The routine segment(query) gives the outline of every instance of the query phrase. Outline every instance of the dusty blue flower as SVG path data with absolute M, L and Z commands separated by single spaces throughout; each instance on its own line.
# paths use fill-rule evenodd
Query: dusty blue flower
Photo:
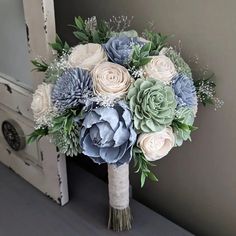
M 92 87 L 92 80 L 88 71 L 79 68 L 75 68 L 73 69 L 69 69 L 62 74 L 58 80 L 57 80 L 52 92 L 51 98 L 54 105 L 58 110 L 62 112 L 69 108 L 74 108 L 80 105 L 80 104 L 84 104 L 87 98 L 91 95 L 93 90 Z
M 127 105 L 123 102 L 120 102 L 112 107 L 98 107 L 93 109 L 88 112 L 82 124 L 81 132 L 80 137 L 80 145 L 82 149 L 83 154 L 87 155 L 95 162 L 100 164 L 105 163 L 120 165 L 130 161 L 132 156 L 132 148 L 136 140 L 136 134 L 133 128 L 132 117 Z
M 174 78 L 172 86 L 174 90 L 177 102 L 177 106 L 181 107 L 182 106 L 192 107 L 197 105 L 197 101 L 196 90 L 192 79 L 188 78 L 186 75 L 180 74 Z
M 135 45 L 144 45 L 144 42 L 142 42 L 136 37 L 121 36 L 117 37 L 114 37 L 110 38 L 106 44 L 104 44 L 104 47 L 110 60 L 115 63 L 122 64 L 120 65 L 124 65 L 128 64 L 128 63 L 131 58 L 134 44 Z

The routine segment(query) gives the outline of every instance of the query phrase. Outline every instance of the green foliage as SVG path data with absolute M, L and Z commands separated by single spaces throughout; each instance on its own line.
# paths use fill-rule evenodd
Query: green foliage
M 51 134 L 53 138 L 54 144 L 59 148 L 60 152 L 65 154 L 69 156 L 73 156 L 77 155 L 80 151 L 79 144 L 79 133 L 80 135 L 79 129 L 79 125 L 73 120 L 80 114 L 79 110 L 72 109 L 70 110 L 69 110 L 65 113 L 53 119 L 53 124 L 52 128 L 49 129 L 49 134 Z
M 133 52 L 130 64 L 129 65 L 130 68 L 133 68 L 138 69 L 138 68 L 143 66 L 147 64 L 147 63 L 151 61 L 151 57 L 150 59 L 149 55 L 151 48 L 151 43 L 147 43 L 142 47 L 138 46 L 140 45 L 135 45 L 133 48 Z
M 197 130 L 198 128 L 194 126 L 185 124 L 177 120 L 173 120 L 172 124 L 171 125 L 174 130 L 177 130 L 185 132 L 189 132 L 191 133 L 193 131 Z
M 64 53 L 68 53 L 70 49 L 70 47 L 67 42 L 63 42 L 57 34 L 56 37 L 56 38 L 54 43 L 49 43 L 49 44 L 52 48 L 53 49 L 56 51 L 57 51 L 58 56 L 62 56 Z
M 149 30 L 145 30 L 144 33 L 145 38 L 151 42 L 150 56 L 151 55 L 158 55 L 162 48 L 166 46 L 167 45 L 167 41 L 169 36 L 163 35 L 160 33 L 154 32 Z
M 36 141 L 38 141 L 44 136 L 48 135 L 48 128 L 40 128 L 35 130 L 29 135 L 29 136 L 27 140 L 27 143 L 30 144 Z
M 35 71 L 33 70 L 40 72 L 44 72 L 48 69 L 48 65 L 45 61 L 41 59 L 41 61 L 36 59 L 35 60 L 31 60 L 31 63 L 36 67 L 31 71 Z
M 101 44 L 107 42 L 109 38 L 111 32 L 109 27 L 105 21 L 103 20 L 98 23 L 95 28 L 91 29 L 88 27 L 87 26 L 86 21 L 84 20 L 79 16 L 77 17 L 75 17 L 74 24 L 75 25 L 71 25 L 75 30 L 73 33 L 75 37 L 79 40 L 79 42 L 84 44 L 89 43 L 97 43 Z
M 183 143 L 183 141 L 191 140 L 191 132 L 197 130 L 197 127 L 195 127 L 191 125 L 184 123 L 182 119 L 178 120 L 177 117 L 176 118 L 173 122 L 171 126 L 172 126 L 176 139 L 175 145 L 177 146 L 181 146 Z
M 52 125 L 53 123 L 52 128 L 49 129 L 49 133 L 52 134 L 59 131 L 59 130 L 63 130 L 64 133 L 66 133 L 70 134 L 73 129 L 75 124 L 74 122 L 74 118 L 77 116 L 78 112 L 77 110 L 73 110 L 71 109 L 61 115 L 54 118 L 53 117 Z
M 177 120 L 173 120 L 172 125 L 173 128 L 176 128 L 182 130 L 186 132 L 189 131 L 191 132 L 197 130 L 198 128 L 194 126 L 185 124 Z
M 134 172 L 137 173 L 139 172 L 141 175 L 141 187 L 143 187 L 147 178 L 148 178 L 153 181 L 157 182 L 158 180 L 156 176 L 150 171 L 149 167 L 151 166 L 155 166 L 155 165 L 151 163 L 147 160 L 142 152 L 138 147 L 134 147 L 133 150 L 134 163 L 134 167 L 137 167 L 137 170 Z
M 187 63 L 184 60 L 181 56 L 180 53 L 176 52 L 173 48 L 168 48 L 166 51 L 165 55 L 170 58 L 172 62 L 173 62 L 178 73 L 185 74 L 187 77 L 192 78 L 192 74 L 191 69 Z
M 216 93 L 215 89 L 216 85 L 214 81 L 213 82 L 213 77 L 216 75 L 213 73 L 206 78 L 199 79 L 194 81 L 194 85 L 195 85 L 198 98 L 198 99 L 204 106 L 209 105 L 215 105 L 214 96 Z

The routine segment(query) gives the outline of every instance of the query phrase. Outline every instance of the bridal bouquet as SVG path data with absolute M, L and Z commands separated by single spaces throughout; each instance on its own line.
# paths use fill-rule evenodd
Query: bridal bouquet
M 211 78 L 202 76 L 195 80 L 190 68 L 178 52 L 167 44 L 168 37 L 150 30 L 146 30 L 140 35 L 134 30 L 126 30 L 130 25 L 130 19 L 123 17 L 114 17 L 107 21 L 97 22 L 96 16 L 85 20 L 80 17 L 75 17 L 74 34 L 78 40 L 78 45 L 71 47 L 57 36 L 56 42 L 51 44 L 56 53 L 55 59 L 49 64 L 42 60 L 36 60 L 32 61 L 38 71 L 45 72 L 45 79 L 35 92 L 33 96 L 32 108 L 36 125 L 36 129 L 29 138 L 29 142 L 40 139 L 43 135 L 49 135 L 50 139 L 58 148 L 60 152 L 70 156 L 75 156 L 82 153 L 98 164 L 107 163 L 108 167 L 110 208 L 109 227 L 117 231 L 131 229 L 131 215 L 129 205 L 129 163 L 133 157 L 137 170 L 141 175 L 141 186 L 143 186 L 147 177 L 157 182 L 157 178 L 150 170 L 153 161 L 157 161 L 167 155 L 171 149 L 182 145 L 183 141 L 190 140 L 191 132 L 197 128 L 193 126 L 199 102 L 221 105 L 221 101 L 215 97 L 215 85 Z

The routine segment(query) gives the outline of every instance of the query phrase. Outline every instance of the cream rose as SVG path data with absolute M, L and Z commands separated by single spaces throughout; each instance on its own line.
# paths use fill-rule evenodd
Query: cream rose
M 177 75 L 177 72 L 174 65 L 170 59 L 166 56 L 164 55 L 160 55 L 158 56 L 153 56 L 151 61 L 143 67 L 144 73 L 144 77 L 149 78 L 153 78 L 161 81 L 165 83 L 166 83 L 170 82 L 173 77 Z
M 130 75 L 127 69 L 119 64 L 115 64 L 110 62 L 103 62 L 95 67 L 92 73 L 93 84 L 94 92 L 96 95 L 103 96 L 118 98 L 124 97 L 128 92 L 128 90 L 130 86 L 133 82 L 134 80 Z
M 71 67 L 77 67 L 91 71 L 96 65 L 100 63 L 108 60 L 107 56 L 105 52 L 105 51 L 100 44 L 88 43 L 89 44 L 82 45 L 82 44 L 77 46 L 73 48 L 71 53 L 68 58 L 68 61 Z
M 142 151 L 144 155 L 148 161 L 155 161 L 167 155 L 169 152 L 174 146 L 175 142 L 175 138 L 171 127 L 168 127 L 159 132 L 147 133 L 140 134 L 138 138 L 137 144 L 138 146 Z
M 31 109 L 32 109 L 35 121 L 37 124 L 42 123 L 43 123 L 45 119 L 44 119 L 48 114 L 52 112 L 53 108 L 51 100 L 51 93 L 53 85 L 44 83 L 40 85 L 39 85 L 37 89 L 33 95 L 33 100 L 31 104 Z

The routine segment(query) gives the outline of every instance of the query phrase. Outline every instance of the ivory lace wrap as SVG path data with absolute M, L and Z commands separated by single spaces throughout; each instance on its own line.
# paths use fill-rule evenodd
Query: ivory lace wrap
M 129 164 L 124 164 L 118 167 L 115 165 L 108 165 L 108 175 L 109 187 L 109 198 L 110 206 L 116 209 L 117 209 L 121 210 L 126 208 L 129 207 Z

